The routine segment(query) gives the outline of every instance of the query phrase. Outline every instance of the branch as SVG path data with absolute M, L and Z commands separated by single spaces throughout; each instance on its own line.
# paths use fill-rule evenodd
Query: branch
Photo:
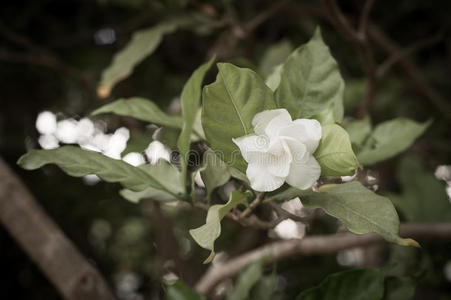
M 368 0 L 365 4 L 361 17 L 361 21 L 359 31 L 355 30 L 341 11 L 334 0 L 323 0 L 323 6 L 330 16 L 329 19 L 336 28 L 354 47 L 359 56 L 366 79 L 366 86 L 363 100 L 359 112 L 359 116 L 363 117 L 370 111 L 376 88 L 377 80 L 375 69 L 375 64 L 367 36 L 367 27 L 370 10 L 374 1 Z
M 196 290 L 200 293 L 207 295 L 221 282 L 225 279 L 233 277 L 239 274 L 245 266 L 258 259 L 263 259 L 266 264 L 276 262 L 291 257 L 301 255 L 313 255 L 333 253 L 346 249 L 358 247 L 365 247 L 379 243 L 384 243 L 384 240 L 379 236 L 375 234 L 357 235 L 349 233 L 341 233 L 339 234 L 307 237 L 301 240 L 293 240 L 277 241 L 248 252 L 225 262 L 212 264 L 196 285 Z M 451 240 L 451 223 L 433 223 L 431 224 L 401 224 L 401 235 L 424 241 L 433 240 Z
M 379 66 L 376 73 L 378 78 L 380 78 L 386 74 L 392 66 L 396 64 L 399 60 L 412 54 L 415 52 L 439 42 L 443 39 L 443 33 L 439 32 L 431 37 L 422 39 L 403 49 L 399 49 L 399 51 L 393 53 Z
M 6 229 L 38 266 L 66 300 L 111 300 L 115 299 L 105 280 L 101 275 L 85 258 L 43 210 L 20 180 L 9 168 L 0 157 L 0 221 Z
M 417 91 L 426 100 L 433 104 L 439 111 L 443 113 L 448 120 L 451 120 L 451 106 L 448 101 L 441 97 L 431 85 L 430 86 L 422 74 L 410 60 L 405 56 L 399 56 L 397 62 L 409 81 L 410 81 L 411 87 Z M 370 38 L 390 55 L 393 56 L 403 50 L 396 42 L 386 35 L 375 25 L 371 24 L 368 32 Z

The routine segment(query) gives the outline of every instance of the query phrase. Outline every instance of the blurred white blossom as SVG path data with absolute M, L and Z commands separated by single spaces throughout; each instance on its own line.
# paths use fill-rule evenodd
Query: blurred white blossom
M 146 155 L 148 159 L 151 164 L 156 164 L 159 159 L 163 159 L 169 162 L 171 161 L 171 154 L 169 150 L 160 142 L 158 141 L 154 141 L 149 144 L 149 145 L 145 151 Z
M 202 179 L 200 172 L 198 170 L 198 173 L 197 171 L 194 179 L 196 184 L 200 187 L 205 188 L 205 185 Z
M 69 119 L 58 121 L 57 126 L 56 132 L 55 134 L 59 141 L 66 144 L 72 144 L 76 143 L 78 138 L 78 134 L 77 121 L 71 118 L 72 119 Z
M 51 112 L 47 111 L 40 112 L 36 120 L 36 128 L 39 133 L 43 135 L 48 135 L 53 134 L 56 132 L 57 126 L 57 122 L 56 115 Z
M 145 164 L 145 160 L 142 154 L 141 154 L 137 152 L 131 152 L 127 154 L 121 159 L 131 165 L 136 167 L 141 165 Z
M 54 135 L 50 134 L 44 134 L 46 135 L 41 135 L 38 140 L 39 145 L 44 149 L 54 149 L 59 147 L 59 143 L 58 140 Z

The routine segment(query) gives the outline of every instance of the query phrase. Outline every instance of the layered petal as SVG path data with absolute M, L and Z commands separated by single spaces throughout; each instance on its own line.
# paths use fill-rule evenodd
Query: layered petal
M 315 182 L 319 179 L 321 172 L 320 166 L 316 160 L 312 155 L 308 154 L 308 156 L 305 162 L 293 161 L 291 165 L 289 174 L 286 178 L 286 182 L 290 185 L 299 189 L 304 190 L 312 187 Z
M 309 119 L 297 119 L 290 125 L 281 129 L 279 133 L 280 137 L 288 137 L 296 140 L 304 144 L 307 148 L 310 153 L 314 153 L 319 144 L 322 134 L 321 125 L 317 120 Z
M 263 192 L 272 191 L 282 186 L 285 180 L 285 177 L 276 176 L 270 173 L 266 165 L 257 163 L 249 163 L 246 172 L 246 174 L 253 190 Z
M 256 134 L 261 135 L 266 134 L 270 136 L 280 128 L 280 127 L 287 126 L 292 122 L 291 116 L 286 109 L 277 109 L 273 110 L 267 110 L 256 114 L 253 119 L 252 122 L 253 127 Z
M 269 138 L 263 135 L 247 135 L 241 137 L 232 139 L 234 143 L 238 146 L 243 157 L 248 163 L 251 162 L 256 153 L 262 153 L 266 152 L 269 146 Z

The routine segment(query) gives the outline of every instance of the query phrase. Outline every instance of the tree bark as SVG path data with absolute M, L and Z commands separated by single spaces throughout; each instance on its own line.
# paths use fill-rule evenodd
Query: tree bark
M 0 157 L 0 221 L 7 230 L 37 265 L 66 300 L 110 300 L 115 299 L 106 282 L 100 274 L 77 249 L 45 212 L 40 206 L 23 183 L 12 171 Z

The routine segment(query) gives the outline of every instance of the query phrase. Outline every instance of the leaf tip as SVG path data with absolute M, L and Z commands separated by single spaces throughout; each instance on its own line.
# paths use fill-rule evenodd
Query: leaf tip
M 207 264 L 211 262 L 213 259 L 215 255 L 215 252 L 212 250 L 209 256 L 204 260 L 203 264 Z
M 422 248 L 420 244 L 416 241 L 410 238 L 404 238 L 406 239 L 402 239 L 399 244 L 403 246 L 408 246 L 418 248 Z
M 111 91 L 111 87 L 109 86 L 104 85 L 100 85 L 97 89 L 97 96 L 102 99 L 106 98 L 110 95 Z

